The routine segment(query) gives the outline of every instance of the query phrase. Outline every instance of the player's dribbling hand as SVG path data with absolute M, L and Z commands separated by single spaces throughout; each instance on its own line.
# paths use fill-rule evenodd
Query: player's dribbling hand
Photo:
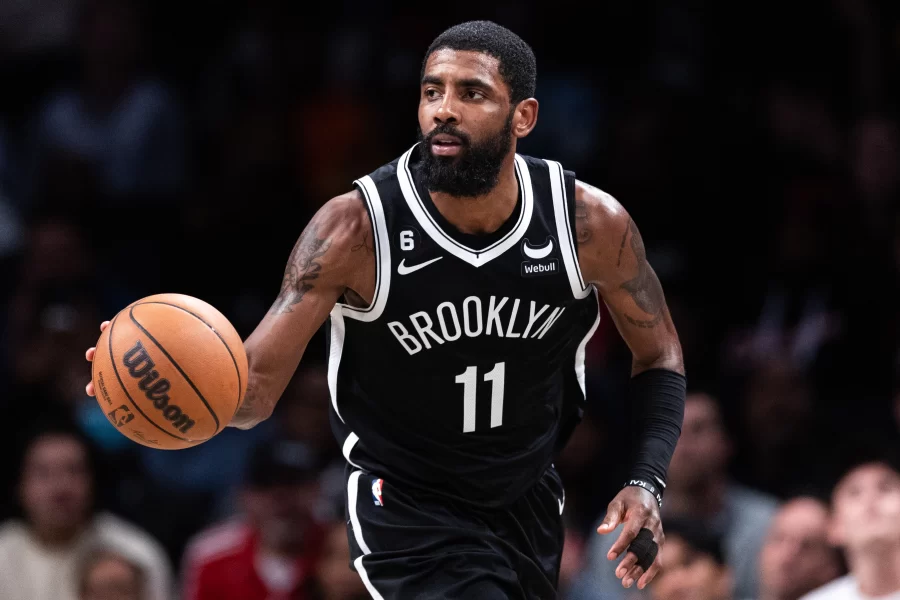
M 609 504 L 605 518 L 597 530 L 599 534 L 608 534 L 614 531 L 619 524 L 623 524 L 623 529 L 619 537 L 610 549 L 607 556 L 608 560 L 614 560 L 623 554 L 642 528 L 652 531 L 654 541 L 658 546 L 658 553 L 647 571 L 637 564 L 637 556 L 629 551 L 620 562 L 615 572 L 625 588 L 630 588 L 636 581 L 639 589 L 644 589 L 656 575 L 660 568 L 660 557 L 664 538 L 657 500 L 650 492 L 640 487 L 630 486 L 622 489 Z
M 95 347 L 90 347 L 86 352 L 86 359 L 89 361 L 93 361 L 95 355 L 96 349 Z M 87 384 L 85 389 L 87 394 L 90 396 L 94 396 L 95 394 L 94 386 L 92 381 L 89 381 Z M 111 321 L 105 321 L 101 323 L 100 328 L 101 334 L 109 325 Z

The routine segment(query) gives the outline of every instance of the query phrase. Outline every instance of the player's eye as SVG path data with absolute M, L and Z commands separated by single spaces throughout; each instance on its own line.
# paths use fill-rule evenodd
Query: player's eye
M 437 98 L 438 94 L 437 90 L 433 88 L 427 88 L 424 92 L 425 97 L 432 99 Z
M 476 90 L 468 90 L 466 94 L 466 97 L 470 99 L 474 99 L 476 100 L 483 99 L 484 95 L 480 92 Z

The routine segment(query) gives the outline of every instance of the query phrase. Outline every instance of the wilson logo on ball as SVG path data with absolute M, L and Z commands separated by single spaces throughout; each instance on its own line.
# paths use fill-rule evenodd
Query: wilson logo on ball
M 138 386 L 144 394 L 172 425 L 176 429 L 185 434 L 195 425 L 195 421 L 188 416 L 179 406 L 170 403 L 168 392 L 172 386 L 167 379 L 160 377 L 159 373 L 154 369 L 155 364 L 140 341 L 137 341 L 133 347 L 124 354 L 123 363 L 132 377 L 139 380 Z

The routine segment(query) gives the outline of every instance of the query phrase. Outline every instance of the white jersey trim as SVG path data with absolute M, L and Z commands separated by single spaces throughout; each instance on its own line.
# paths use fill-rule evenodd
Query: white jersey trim
M 414 184 L 412 174 L 409 168 L 409 158 L 417 144 L 401 156 L 398 164 L 397 175 L 403 196 L 416 219 L 429 237 L 450 254 L 476 267 L 480 267 L 501 255 L 519 242 L 527 230 L 531 220 L 534 208 L 533 192 L 529 170 L 525 160 L 519 155 L 515 155 L 515 170 L 522 195 L 522 208 L 517 222 L 505 236 L 493 244 L 481 250 L 476 250 L 461 244 L 443 231 L 426 208 Z
M 374 321 L 380 317 L 384 310 L 390 290 L 391 268 L 391 256 L 388 232 L 384 211 L 380 195 L 374 182 L 368 175 L 354 182 L 361 190 L 368 207 L 373 227 L 376 262 L 376 284 L 374 297 L 371 304 L 365 308 L 358 308 L 342 303 L 335 304 L 343 315 L 355 320 L 367 322 Z
M 354 565 L 364 585 L 371 596 L 376 600 L 384 600 L 383 596 L 374 588 L 365 570 L 363 563 L 364 556 L 371 554 L 371 550 L 366 543 L 363 536 L 357 510 L 357 506 L 359 490 L 359 480 L 363 472 L 361 471 L 354 471 L 350 476 L 348 483 L 348 506 L 351 524 L 356 542 L 363 553 L 363 555 L 354 560 Z
M 585 285 L 580 269 L 572 226 L 569 215 L 564 173 L 562 167 L 557 161 L 545 160 L 549 167 L 551 188 L 557 232 L 560 242 L 560 248 L 573 296 L 577 299 L 582 299 L 587 297 L 593 288 L 593 285 Z
M 327 365 L 327 379 L 329 391 L 333 407 L 338 417 L 339 417 L 343 423 L 343 419 L 338 408 L 337 397 L 338 386 L 337 383 L 345 336 L 345 328 L 342 307 L 335 305 L 330 314 L 331 322 L 329 355 Z
M 351 431 L 344 443 L 342 447 L 342 453 L 349 464 L 359 469 L 363 468 L 351 460 L 350 455 L 352 450 L 359 441 L 359 437 L 355 433 Z
M 585 400 L 587 397 L 586 393 L 585 370 L 586 348 L 587 344 L 596 332 L 601 320 L 601 315 L 599 301 L 599 293 L 594 287 L 592 290 L 597 304 L 597 315 L 592 326 L 580 343 L 577 349 L 575 357 L 575 368 L 576 376 Z

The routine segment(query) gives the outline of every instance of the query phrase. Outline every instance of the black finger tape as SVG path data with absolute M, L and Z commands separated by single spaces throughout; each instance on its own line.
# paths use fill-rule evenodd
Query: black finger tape
M 637 564 L 646 572 L 653 563 L 657 555 L 659 547 L 657 543 L 653 541 L 653 534 L 648 528 L 641 528 L 637 535 L 628 547 L 626 551 L 634 553 L 637 559 Z

